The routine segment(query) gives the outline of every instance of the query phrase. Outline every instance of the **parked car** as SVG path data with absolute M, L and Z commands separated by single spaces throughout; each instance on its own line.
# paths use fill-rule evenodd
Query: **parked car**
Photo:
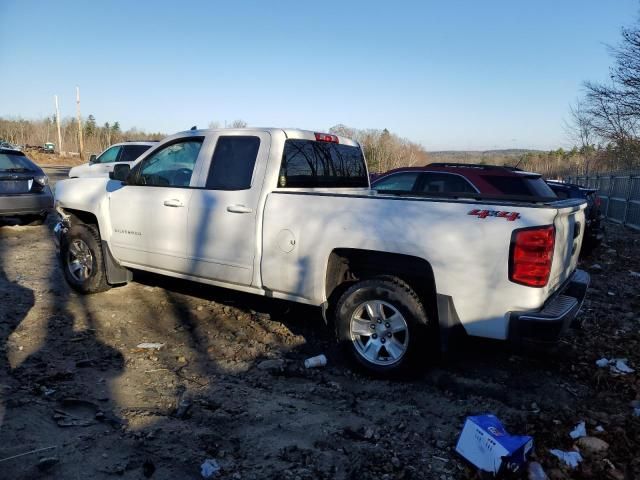
M 462 328 L 470 335 L 515 341 L 554 341 L 577 313 L 586 293 L 590 275 L 576 268 L 583 231 L 585 201 L 578 199 L 537 199 L 497 200 L 476 194 L 458 198 L 387 195 L 371 191 L 362 149 L 356 142 L 339 136 L 296 129 L 253 129 L 191 130 L 168 137 L 144 154 L 133 164 L 117 165 L 110 178 L 84 178 L 60 181 L 56 187 L 56 209 L 61 217 L 55 231 L 66 281 L 76 290 L 89 295 L 130 281 L 133 268 L 321 307 L 326 319 L 335 325 L 337 337 L 358 362 L 373 372 L 394 373 L 420 360 L 423 354 L 447 347 L 450 332 Z
M 0 217 L 18 217 L 26 224 L 42 224 L 46 218 L 47 214 L 53 207 L 53 196 L 48 183 L 48 178 L 41 169 L 21 151 L 12 149 L 0 148 Z
M 69 174 L 69 178 L 88 177 L 108 177 L 109 173 L 113 171 L 115 165 L 120 164 L 129 164 L 135 160 L 150 148 L 158 144 L 158 141 L 137 141 L 114 144 L 99 155 L 91 155 L 89 163 L 77 166 L 70 169 Z
M 527 172 L 511 167 L 475 164 L 441 163 L 433 163 L 423 167 L 415 167 L 399 168 L 385 173 L 372 180 L 372 188 L 379 191 L 387 191 L 434 194 L 455 195 L 466 195 L 479 194 L 483 196 L 490 196 L 503 197 L 507 196 L 526 197 L 545 199 L 553 199 L 557 197 L 545 182 L 540 174 Z
M 604 237 L 604 228 L 602 224 L 601 200 L 597 194 L 598 189 L 587 188 L 583 186 L 559 181 L 548 180 L 547 183 L 557 196 L 562 199 L 572 198 L 579 199 L 583 199 L 587 201 L 587 206 L 585 210 L 585 230 L 583 242 L 582 252 L 586 254 L 590 253 L 601 244 Z

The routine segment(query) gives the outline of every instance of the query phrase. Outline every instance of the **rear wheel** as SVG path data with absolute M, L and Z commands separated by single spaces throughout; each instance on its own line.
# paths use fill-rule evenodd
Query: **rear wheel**
M 102 247 L 100 247 L 99 234 L 97 228 L 91 225 L 79 224 L 71 226 L 61 239 L 60 256 L 65 277 L 70 286 L 79 292 L 87 294 L 101 292 L 109 289 L 104 266 Z
M 426 341 L 429 324 L 425 310 L 418 297 L 408 284 L 395 277 L 379 277 L 358 282 L 348 289 L 339 300 L 336 309 L 336 321 L 338 338 L 354 359 L 368 370 L 376 373 L 389 374 L 406 371 L 415 361 L 421 348 L 425 349 L 428 345 Z

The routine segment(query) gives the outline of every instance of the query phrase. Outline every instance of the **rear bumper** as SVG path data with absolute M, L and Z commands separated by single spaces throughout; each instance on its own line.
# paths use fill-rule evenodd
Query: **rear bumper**
M 534 311 L 511 312 L 509 318 L 509 339 L 512 343 L 519 344 L 528 343 L 547 344 L 556 342 L 578 313 L 583 303 L 590 280 L 589 273 L 577 269 L 570 278 L 560 290 L 546 302 L 542 309 Z
M 0 216 L 7 216 L 31 214 L 40 214 L 53 209 L 53 196 L 48 188 L 45 191 L 38 193 L 11 195 L 6 195 L 0 196 Z

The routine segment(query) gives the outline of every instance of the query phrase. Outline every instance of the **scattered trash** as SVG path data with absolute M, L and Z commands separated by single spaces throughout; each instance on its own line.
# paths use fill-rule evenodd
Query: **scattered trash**
M 607 293 L 608 296 L 616 296 L 615 292 L 609 291 Z
M 309 358 L 304 361 L 304 364 L 305 368 L 312 368 L 323 367 L 327 365 L 327 359 L 325 355 L 321 354 L 316 356 Z
M 623 374 L 632 373 L 636 371 L 626 364 L 628 360 L 625 358 L 616 358 L 612 359 L 602 358 L 596 361 L 596 365 L 601 368 L 609 366 L 612 373 L 619 374 Z
M 201 466 L 201 476 L 206 479 L 214 478 L 220 471 L 221 468 L 215 459 L 206 459 Z
M 609 449 L 609 444 L 605 441 L 599 438 L 595 437 L 586 436 L 578 439 L 576 443 L 582 450 L 589 454 L 599 454 L 604 452 Z
M 556 449 L 551 449 L 550 453 L 555 456 L 562 461 L 568 466 L 572 468 L 576 468 L 583 459 L 579 452 L 573 451 L 563 451 Z
M 640 272 L 630 271 L 630 275 L 633 277 L 638 278 L 640 278 Z
M 39 460 L 37 465 L 36 465 L 41 472 L 46 472 L 47 470 L 51 470 L 51 468 L 61 460 L 57 457 L 44 457 Z
M 601 433 L 605 432 L 605 429 L 600 425 L 599 425 L 595 427 L 595 431 L 599 433 Z
M 536 462 L 531 462 L 528 466 L 528 480 L 547 480 L 550 478 L 546 474 L 540 463 Z
M 594 271 L 601 271 L 603 268 L 600 264 L 596 263 L 591 266 L 590 269 Z
M 504 427 L 496 416 L 489 414 L 467 417 L 455 450 L 475 466 L 485 471 L 496 473 L 504 469 L 516 472 L 525 464 L 527 455 L 533 448 L 533 439 L 529 436 L 512 436 L 507 433 Z
M 41 471 L 47 471 L 51 469 L 51 468 L 59 462 L 59 459 L 56 457 L 46 457 L 41 459 L 40 459 L 37 464 L 37 468 Z
M 575 428 L 569 434 L 572 439 L 577 439 L 582 437 L 586 437 L 587 435 L 585 422 L 581 420 L 581 422 L 577 424 Z
M 159 350 L 164 347 L 165 343 L 158 343 L 144 342 L 137 345 L 136 348 L 143 349 L 155 350 Z
M 615 364 L 614 368 L 616 372 L 623 373 L 633 373 L 635 370 L 631 368 L 626 364 L 627 360 L 628 359 L 613 359 L 615 360 Z

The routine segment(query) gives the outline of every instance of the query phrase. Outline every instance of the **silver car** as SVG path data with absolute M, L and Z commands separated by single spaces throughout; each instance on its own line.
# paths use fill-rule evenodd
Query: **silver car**
M 116 165 L 121 164 L 130 164 L 150 148 L 157 145 L 158 141 L 132 141 L 115 144 L 113 145 L 97 156 L 92 154 L 88 163 L 77 166 L 70 169 L 69 174 L 69 178 L 88 177 L 108 177 Z

